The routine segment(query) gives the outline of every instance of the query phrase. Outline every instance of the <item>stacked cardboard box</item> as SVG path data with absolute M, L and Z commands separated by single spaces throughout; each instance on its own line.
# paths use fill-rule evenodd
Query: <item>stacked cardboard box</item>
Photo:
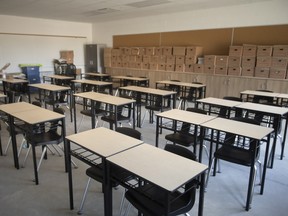
M 64 51 L 60 51 L 60 57 L 61 59 L 65 59 L 66 60 L 68 64 L 73 64 L 74 62 L 74 54 L 73 50 L 66 50 Z
M 255 71 L 256 62 L 257 46 L 255 45 L 243 45 L 243 50 L 241 62 L 242 69 L 241 70 L 241 75 L 244 76 L 252 76 L 253 78 Z
M 228 65 L 228 75 L 240 76 L 241 74 L 241 68 L 242 58 L 243 50 L 243 46 L 230 46 L 229 48 Z
M 277 45 L 273 46 L 273 51 L 271 63 L 270 73 L 269 77 L 272 78 L 281 79 L 285 79 L 287 76 L 288 57 L 288 46 L 278 45 L 279 46 L 275 46 Z

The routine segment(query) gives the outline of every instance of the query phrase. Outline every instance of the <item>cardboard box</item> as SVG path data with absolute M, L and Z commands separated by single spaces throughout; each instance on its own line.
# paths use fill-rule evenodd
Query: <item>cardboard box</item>
M 210 65 L 214 66 L 216 63 L 216 55 L 205 55 L 204 58 L 204 63 L 205 65 L 209 65 L 212 66 Z
M 242 67 L 241 74 L 241 76 L 245 76 L 254 77 L 255 71 L 255 67 Z
M 166 69 L 166 64 L 162 63 L 160 64 L 158 64 L 158 70 L 163 71 L 167 70 Z
M 178 56 L 185 56 L 186 54 L 186 47 L 173 47 L 173 55 Z
M 158 64 L 165 64 L 166 62 L 166 56 L 162 55 L 163 56 L 158 56 Z
M 203 56 L 203 47 L 197 46 L 189 46 L 187 47 L 186 48 L 186 56 L 194 56 L 198 57 L 199 56 Z
M 175 63 L 179 65 L 186 63 L 185 62 L 185 56 L 184 55 L 180 56 L 182 55 L 178 56 L 175 56 Z
M 139 55 L 139 48 L 137 47 L 131 47 L 131 55 Z
M 139 55 L 146 55 L 146 51 L 145 53 L 146 50 L 145 47 L 139 47 Z
M 259 77 L 268 78 L 269 76 L 270 68 L 264 68 L 256 67 L 255 70 L 255 77 Z
M 257 56 L 262 57 L 272 56 L 272 52 L 273 50 L 272 46 L 258 46 L 257 49 Z
M 152 70 L 158 70 L 158 63 L 150 63 L 149 65 L 149 69 Z
M 141 55 L 137 55 L 136 58 L 136 62 L 142 62 L 143 60 L 143 56 Z
M 175 56 L 173 55 L 169 55 L 171 56 L 166 56 L 166 63 L 169 64 L 175 64 Z
M 242 55 L 246 57 L 256 57 L 257 51 L 257 46 L 255 45 L 245 45 L 244 43 L 243 48 L 243 50 Z
M 205 74 L 209 74 L 213 75 L 215 71 L 215 66 L 213 65 L 206 65 L 205 63 L 204 68 L 204 72 Z
M 155 47 L 154 51 L 154 55 L 159 56 L 163 55 L 163 52 L 162 47 Z
M 129 57 L 129 61 L 132 62 L 136 62 L 136 58 L 137 60 L 136 55 L 130 55 Z
M 226 67 L 216 66 L 215 69 L 214 74 L 219 75 L 227 75 L 228 71 L 228 68 Z
M 230 46 L 229 49 L 229 56 L 238 57 L 242 56 L 243 50 L 243 46 Z
M 175 64 L 166 64 L 166 66 L 165 70 L 168 71 L 175 71 Z
M 65 59 L 66 60 L 68 64 L 73 64 L 74 62 L 74 54 L 73 50 L 67 50 L 65 51 L 60 51 L 60 57 L 61 59 Z
M 82 72 L 81 68 L 77 68 L 76 71 L 76 75 L 81 75 L 81 71 Z
M 133 68 L 136 69 L 137 67 L 136 62 L 129 62 L 128 65 L 129 63 L 129 68 Z
M 241 76 L 241 67 L 228 67 L 228 75 L 233 76 Z
M 281 57 L 288 58 L 288 45 L 274 45 L 273 48 L 273 56 L 276 57 Z
M 194 64 L 194 73 L 204 73 L 204 64 Z
M 151 56 L 149 55 L 143 55 L 142 60 L 143 63 L 150 63 L 151 59 Z
M 125 68 L 130 68 L 131 67 L 129 62 L 122 62 L 122 67 Z
M 141 65 L 141 69 L 149 69 L 149 63 L 143 63 L 142 61 Z
M 152 47 L 146 47 L 145 55 L 150 55 L 150 56 L 154 55 L 154 49 L 156 48 Z
M 111 63 L 111 67 L 117 67 L 118 63 L 117 61 L 112 61 Z
M 185 65 L 183 64 L 176 64 L 175 67 L 175 71 L 180 72 L 184 72 L 185 70 Z
M 151 55 L 150 62 L 153 63 L 158 63 L 159 57 L 160 56 L 154 56 L 156 55 L 152 56 Z
M 163 55 L 172 55 L 172 52 L 173 48 L 171 47 L 162 47 L 162 51 Z
M 285 69 L 274 68 L 270 68 L 270 71 L 269 78 L 280 79 L 284 79 L 286 78 L 287 70 Z
M 123 63 L 121 62 L 117 62 L 117 67 L 122 67 L 123 65 Z
M 142 67 L 142 63 L 138 62 L 135 62 L 136 69 L 141 69 Z
M 256 65 L 256 57 L 242 56 L 241 65 L 243 67 L 251 68 L 252 67 L 254 68 Z
M 188 65 L 196 64 L 197 62 L 197 57 L 195 56 L 185 56 L 185 64 Z
M 288 58 L 278 57 L 272 57 L 271 66 L 271 67 L 281 69 L 286 69 L 288 65 Z
M 112 55 L 112 48 L 106 47 L 104 49 L 104 57 L 111 57 Z
M 111 57 L 107 56 L 109 57 L 105 56 L 107 57 L 104 56 L 104 67 L 111 67 L 112 57 L 110 56 Z
M 236 56 L 238 57 L 233 56 L 229 56 L 228 61 L 228 67 L 240 67 L 241 65 L 241 56 Z
M 123 62 L 129 62 L 129 55 L 122 55 L 119 57 L 117 57 L 117 59 Z
M 228 66 L 228 62 L 229 56 L 216 56 L 216 61 L 215 65 L 219 67 L 227 67 Z
M 256 67 L 260 68 L 271 67 L 272 57 L 270 56 L 265 56 L 261 57 L 257 56 L 256 61 Z
M 111 55 L 114 56 L 120 56 L 121 54 L 121 50 L 119 49 L 112 49 L 111 51 Z
M 194 72 L 194 64 L 186 64 L 185 67 L 185 72 Z

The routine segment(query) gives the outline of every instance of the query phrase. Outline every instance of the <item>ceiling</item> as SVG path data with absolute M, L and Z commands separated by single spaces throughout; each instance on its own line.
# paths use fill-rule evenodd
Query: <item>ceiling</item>
M 0 0 L 0 15 L 6 15 L 28 17 L 60 20 L 67 21 L 92 23 L 139 17 L 177 12 L 182 11 L 188 11 L 200 9 L 221 7 L 226 6 L 248 4 L 257 2 L 270 1 L 272 0 Z

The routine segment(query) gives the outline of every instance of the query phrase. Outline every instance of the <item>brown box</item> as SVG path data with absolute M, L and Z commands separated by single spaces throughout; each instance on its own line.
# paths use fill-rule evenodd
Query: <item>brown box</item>
M 214 66 L 216 62 L 216 55 L 205 55 L 204 58 L 204 63 L 205 65 L 209 65 L 212 66 L 210 65 Z
M 143 56 L 141 55 L 137 55 L 136 58 L 136 62 L 142 62 L 143 60 Z
M 62 59 L 64 59 L 68 62 L 66 63 L 72 64 L 74 61 L 74 54 L 73 50 L 68 50 L 66 51 L 60 51 L 60 58 Z
M 141 69 L 142 67 L 142 63 L 138 62 L 135 62 L 136 69 Z
M 130 55 L 129 57 L 129 61 L 132 62 L 136 62 L 136 58 L 137 60 L 136 55 Z
M 158 63 L 150 63 L 149 65 L 149 69 L 152 70 L 158 70 Z
M 166 56 L 166 63 L 169 64 L 175 64 L 175 56 L 173 55 L 169 55 L 171 56 Z
M 203 47 L 197 46 L 190 46 L 186 47 L 186 55 L 189 56 L 196 56 L 196 57 L 204 55 L 203 54 Z
M 266 68 L 271 67 L 271 65 L 272 57 L 270 56 L 261 57 L 257 56 L 256 61 L 256 67 L 263 68 L 268 67 Z
M 255 70 L 255 77 L 259 77 L 268 78 L 269 76 L 270 68 L 264 68 L 256 67 Z
M 162 51 L 163 55 L 172 55 L 172 52 L 173 48 L 171 47 L 162 47 Z
M 154 49 L 156 48 L 152 47 L 146 47 L 146 49 L 145 53 L 146 51 L 145 55 L 150 55 L 150 56 L 154 55 Z
M 216 56 L 216 61 L 215 65 L 221 67 L 227 67 L 228 65 L 228 61 L 229 57 L 227 56 Z
M 243 50 L 242 55 L 246 57 L 256 57 L 257 51 L 257 46 L 255 45 L 243 45 Z
M 111 67 L 117 67 L 118 63 L 117 61 L 112 61 L 111 63 Z
M 190 55 L 192 56 L 185 56 L 185 63 L 186 65 L 195 64 L 197 63 L 197 57 L 195 56 Z
M 111 66 L 112 58 L 111 56 L 109 57 L 110 56 L 106 57 L 108 56 L 105 57 L 104 55 L 104 67 L 110 67 Z
M 149 63 L 141 63 L 141 69 L 149 69 Z
M 241 67 L 228 67 L 228 75 L 235 76 L 241 76 Z
M 145 47 L 139 47 L 139 55 L 146 55 L 146 51 L 145 53 L 146 50 Z
M 272 46 L 258 46 L 257 49 L 257 56 L 264 57 L 268 56 L 272 56 L 272 50 L 273 50 Z
M 131 55 L 139 55 L 139 48 L 137 47 L 131 47 Z
M 131 48 L 129 47 L 124 47 L 124 53 L 122 54 L 127 55 L 131 55 Z M 122 51 L 123 53 L 123 50 Z
M 273 48 L 273 56 L 276 57 L 284 57 L 288 58 L 288 46 L 286 45 L 274 45 Z
M 162 63 L 160 64 L 158 64 L 158 70 L 165 71 L 166 69 L 166 64 Z
M 269 78 L 280 79 L 285 79 L 286 77 L 286 73 L 287 73 L 286 69 L 272 68 L 270 68 L 270 71 Z
M 185 56 L 184 55 L 180 56 L 182 55 L 178 56 L 175 56 L 175 63 L 179 65 L 182 64 L 186 63 L 185 62 Z
M 288 64 L 288 58 L 278 57 L 272 57 L 271 66 L 271 67 L 281 69 L 286 69 Z
M 155 56 L 151 56 L 150 61 L 152 63 L 158 63 L 158 61 L 159 57 L 154 55 Z
M 180 72 L 184 72 L 185 70 L 185 65 L 183 64 L 176 64 L 175 67 L 175 71 Z
M 215 70 L 215 66 L 213 65 L 206 65 L 205 63 L 204 68 L 204 73 L 209 74 L 214 74 Z
M 166 62 L 166 56 L 162 55 L 163 56 L 158 56 L 158 64 L 165 64 Z
M 185 72 L 194 72 L 194 64 L 186 64 L 185 67 Z
M 182 56 L 180 55 L 185 56 L 186 54 L 186 47 L 173 47 L 173 55 L 178 56 Z
M 130 68 L 132 66 L 130 64 L 132 63 L 126 62 L 122 62 L 122 67 L 125 68 Z
M 117 58 L 117 59 L 123 62 L 129 62 L 129 55 L 122 55 Z
M 255 67 L 242 67 L 241 74 L 241 76 L 245 76 L 254 77 L 255 71 Z
M 175 64 L 168 64 L 170 63 L 166 64 L 166 66 L 165 70 L 168 71 L 175 71 Z
M 243 50 L 243 46 L 230 46 L 229 49 L 229 56 L 238 57 L 242 56 Z
M 215 69 L 214 74 L 219 75 L 227 75 L 228 69 L 227 67 L 216 66 Z
M 122 67 L 123 65 L 123 63 L 121 62 L 117 62 L 117 67 Z
M 162 47 L 155 47 L 154 51 L 154 55 L 159 56 L 163 55 L 163 52 Z
M 204 73 L 204 64 L 194 64 L 194 73 Z
M 121 50 L 119 49 L 112 49 L 111 52 L 112 57 L 113 56 L 117 56 L 121 55 Z
M 243 67 L 251 68 L 252 67 L 254 68 L 256 65 L 256 57 L 242 56 L 241 65 Z
M 112 56 L 112 48 L 110 48 L 106 47 L 105 49 L 104 47 L 104 57 L 107 57 Z
M 150 63 L 151 57 L 150 55 L 143 55 L 142 60 L 142 62 L 146 63 Z
M 128 65 L 129 63 L 129 68 L 137 68 L 136 62 L 129 62 Z
M 228 67 L 240 67 L 241 65 L 241 56 L 236 56 L 238 57 L 233 56 L 229 56 L 228 61 Z

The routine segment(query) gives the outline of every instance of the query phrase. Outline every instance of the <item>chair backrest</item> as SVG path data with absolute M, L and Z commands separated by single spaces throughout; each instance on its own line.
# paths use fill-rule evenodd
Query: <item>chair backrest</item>
M 265 96 L 261 96 L 255 95 L 252 100 L 253 103 L 273 103 L 273 98 L 271 97 Z M 274 92 L 270 90 L 264 90 L 260 89 L 262 90 L 255 90 L 258 91 L 270 93 Z
M 57 132 L 57 131 L 59 124 L 59 120 L 54 120 L 56 121 L 50 121 L 50 126 L 49 131 Z M 55 112 L 60 114 L 65 115 L 65 113 L 64 109 L 63 109 L 59 107 L 56 107 L 52 110 Z
M 193 152 L 188 149 L 178 145 L 169 144 L 165 144 L 167 145 L 164 148 L 165 150 L 178 155 L 194 161 L 196 161 L 196 156 Z
M 142 136 L 141 132 L 140 132 L 137 130 L 132 128 L 126 127 L 117 127 L 115 130 L 115 131 L 123 134 L 134 138 L 137 139 L 142 140 Z
M 36 106 L 41 107 L 42 106 L 40 101 L 33 101 L 32 104 Z
M 228 100 L 242 102 L 242 99 L 238 97 L 232 96 L 224 96 L 223 99 Z

